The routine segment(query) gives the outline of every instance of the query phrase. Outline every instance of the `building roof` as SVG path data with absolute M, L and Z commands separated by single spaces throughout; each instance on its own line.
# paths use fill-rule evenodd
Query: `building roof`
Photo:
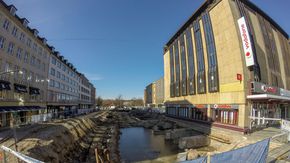
M 205 0 L 205 1 L 192 15 L 179 29 L 171 38 L 168 42 L 167 42 L 165 47 L 166 47 L 170 46 L 179 35 L 182 34 L 185 29 L 198 17 L 207 9 L 210 4 L 214 2 L 214 0 Z M 253 3 L 248 0 L 239 0 L 244 3 L 255 11 L 257 12 L 267 20 L 279 30 L 285 37 L 289 39 L 288 33 L 284 31 L 274 20 L 258 7 Z
M 41 43 L 42 41 L 43 45 L 47 47 L 51 52 L 54 56 L 55 56 L 65 64 L 69 67 L 75 72 L 78 74 L 79 74 L 76 68 L 70 63 L 63 61 L 66 60 L 63 56 L 59 55 L 56 55 L 60 53 L 56 51 L 55 53 L 54 49 L 55 50 L 53 46 L 51 46 L 46 43 L 47 39 L 44 37 L 42 37 L 38 36 L 38 31 L 37 29 L 33 29 L 28 26 L 26 27 L 24 27 L 34 35 L 36 31 L 37 34 L 36 39 L 38 39 Z M 0 0 L 0 4 L 2 4 L 9 12 L 12 7 L 13 7 L 17 10 L 15 6 L 13 5 L 8 5 L 2 0 Z M 22 24 L 23 24 L 25 20 L 28 24 L 30 22 L 25 18 L 21 18 L 16 14 L 13 16 Z

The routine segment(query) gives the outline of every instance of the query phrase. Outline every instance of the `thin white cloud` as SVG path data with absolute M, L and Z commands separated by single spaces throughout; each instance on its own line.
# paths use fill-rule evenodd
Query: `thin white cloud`
M 87 78 L 91 81 L 99 81 L 104 79 L 104 77 L 103 76 L 99 74 L 89 73 L 84 73 Z

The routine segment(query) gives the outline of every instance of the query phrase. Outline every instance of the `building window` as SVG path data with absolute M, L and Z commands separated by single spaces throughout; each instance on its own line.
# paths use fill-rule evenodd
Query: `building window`
M 191 29 L 192 27 L 190 26 L 186 31 L 186 39 L 187 49 L 188 71 L 189 76 L 188 78 L 188 82 L 189 94 L 191 95 L 195 94 L 195 72 L 194 55 L 192 39 L 192 34 Z
M 25 35 L 22 31 L 19 38 L 20 41 L 24 42 Z
M 33 56 L 32 56 L 30 61 L 30 65 L 34 66 L 35 65 L 35 61 L 37 59 Z
M 27 80 L 27 71 L 24 67 L 22 70 L 22 78 L 23 80 Z
M 208 59 L 208 86 L 209 92 L 217 92 L 218 90 L 219 81 L 218 78 L 218 71 L 217 60 L 215 44 L 212 28 L 211 21 L 208 12 L 206 12 L 206 13 L 202 15 L 202 19 L 204 28 L 204 32 L 206 43 Z
M 3 28 L 8 31 L 9 29 L 10 23 L 11 22 L 7 19 L 6 18 L 3 24 Z
M 46 59 L 47 57 L 47 52 L 44 52 L 43 54 L 43 58 Z
M 55 83 L 55 87 L 58 88 L 60 88 L 60 82 L 56 81 Z
M 22 57 L 22 49 L 20 48 L 18 48 L 16 56 L 20 61 Z
M 200 28 L 199 21 L 194 21 L 193 27 L 194 27 L 195 45 L 196 45 L 197 63 L 198 72 L 197 77 L 197 92 L 200 94 L 202 94 L 206 92 L 206 86 L 205 88 L 206 83 L 205 76 L 204 54 L 203 49 L 203 45 L 202 41 Z
M 4 49 L 5 39 L 4 37 L 0 36 L 0 49 Z
M 180 45 L 181 62 L 181 73 L 182 77 L 181 82 L 181 91 L 183 96 L 186 96 L 187 94 L 187 65 L 186 60 L 185 43 L 184 36 L 186 35 L 182 34 L 179 39 Z
M 61 64 L 58 60 L 57 62 L 57 67 L 60 68 L 61 68 Z
M 14 45 L 14 43 L 10 42 L 8 46 L 7 53 L 13 55 Z
M 32 39 L 28 38 L 26 43 L 29 48 L 31 48 L 31 40 Z
M 59 78 L 61 77 L 61 74 L 58 70 L 57 73 L 56 77 Z
M 51 59 L 51 63 L 55 65 L 56 65 L 56 60 L 53 56 Z
M 42 56 L 42 48 L 40 46 L 38 52 L 39 56 Z
M 16 37 L 17 37 L 17 32 L 18 30 L 16 26 L 14 26 L 11 34 Z
M 225 109 L 212 109 L 212 120 L 215 122 L 224 123 L 222 124 L 238 125 L 238 109 L 229 109 L 231 110 Z
M 176 41 L 174 45 L 175 62 L 175 94 L 177 97 L 180 96 L 180 63 L 179 54 L 179 50 L 178 41 Z
M 35 42 L 33 45 L 33 49 L 36 53 L 37 49 L 37 44 Z
M 65 80 L 65 75 L 63 74 L 62 73 L 61 78 L 64 82 Z
M 27 63 L 28 63 L 29 57 L 29 55 L 27 51 L 26 51 L 24 55 L 24 62 Z
M 50 69 L 50 74 L 53 76 L 55 76 L 55 69 L 53 68 Z
M 41 62 L 38 58 L 37 61 L 37 66 L 36 64 L 37 68 L 41 69 Z
M 49 85 L 51 86 L 49 87 L 54 87 L 55 83 L 55 81 L 54 80 L 50 80 Z

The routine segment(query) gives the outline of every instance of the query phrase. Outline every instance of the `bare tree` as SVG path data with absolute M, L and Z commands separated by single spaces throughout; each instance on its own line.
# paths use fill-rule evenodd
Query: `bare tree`
M 119 107 L 119 108 L 123 106 L 123 96 L 121 94 L 119 95 L 118 96 L 115 100 L 115 106 Z
M 96 103 L 98 107 L 103 106 L 103 100 L 101 96 L 98 96 L 96 99 Z

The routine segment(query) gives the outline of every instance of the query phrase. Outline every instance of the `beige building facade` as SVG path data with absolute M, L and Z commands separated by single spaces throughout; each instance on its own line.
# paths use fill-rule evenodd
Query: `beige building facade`
M 39 114 L 46 114 L 46 116 L 55 115 L 50 113 L 66 112 L 67 115 L 78 113 L 77 109 L 84 108 L 94 109 L 95 97 L 96 92 L 95 88 L 83 74 L 79 73 L 73 65 L 56 51 L 53 46 L 48 45 L 46 39 L 38 35 L 38 29 L 33 29 L 28 26 L 29 22 L 26 18 L 21 18 L 16 14 L 17 8 L 12 5 L 7 5 L 4 1 L 0 0 L 0 128 L 10 126 L 17 121 L 20 124 L 35 121 L 40 119 Z
M 253 129 L 270 125 L 271 121 L 262 121 L 263 118 L 286 119 L 290 117 L 289 103 L 290 101 L 289 91 L 290 87 L 290 68 L 287 63 L 290 59 L 290 50 L 288 40 L 288 34 L 272 19 L 250 1 L 232 0 L 207 0 L 203 4 L 178 31 L 168 42 L 164 49 L 164 83 L 165 91 L 166 114 L 173 117 L 187 119 L 244 132 Z
M 147 86 L 146 87 L 144 91 L 144 103 L 146 107 L 158 108 L 162 108 L 164 105 L 164 79 L 163 77 L 157 80 L 152 83 L 151 83 Z
M 0 118 L 0 126 L 8 126 L 11 121 L 12 113 L 16 110 L 20 111 L 13 114 L 17 117 L 24 117 L 19 120 L 24 123 L 30 115 L 38 114 L 46 109 L 47 79 L 49 55 L 49 48 L 46 43 L 46 39 L 39 36 L 37 29 L 31 29 L 28 25 L 29 22 L 24 18 L 19 18 L 16 14 L 17 9 L 13 5 L 7 6 L 4 2 L 0 1 L 0 86 L 0 111 L 1 109 Z

